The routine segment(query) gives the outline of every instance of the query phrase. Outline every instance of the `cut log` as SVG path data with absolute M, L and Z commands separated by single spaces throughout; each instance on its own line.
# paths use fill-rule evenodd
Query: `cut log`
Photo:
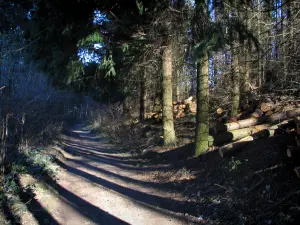
M 272 102 L 265 102 L 261 104 L 260 108 L 262 112 L 266 112 L 273 109 L 275 106 L 276 105 Z
M 248 137 L 243 138 L 235 142 L 224 146 L 220 148 L 219 149 L 219 153 L 222 158 L 227 155 L 228 155 L 232 152 L 236 150 L 240 149 L 244 147 L 250 142 L 254 140 L 252 136 L 248 136 Z
M 248 127 L 257 125 L 264 122 L 269 118 L 263 116 L 259 118 L 256 118 L 252 117 L 244 120 L 240 120 L 236 122 L 234 122 L 223 124 L 217 124 L 215 128 L 216 130 L 215 134 L 216 133 L 218 133 L 222 132 L 235 130 Z
M 236 130 L 219 133 L 214 139 L 214 145 L 218 146 L 229 143 L 229 142 L 238 140 L 250 135 L 251 135 L 265 129 L 267 129 L 271 126 L 268 124 L 262 124 L 264 125 L 259 125 L 247 128 L 244 128 Z
M 295 108 L 297 109 L 290 110 L 286 112 L 287 118 L 292 118 L 293 117 L 300 116 L 300 108 Z
M 282 127 L 284 125 L 288 125 L 290 121 L 283 121 L 283 122 L 276 125 L 272 126 L 267 129 L 262 130 L 255 133 L 251 135 L 241 139 L 233 143 L 223 146 L 219 148 L 219 153 L 221 157 L 232 154 L 232 153 L 237 151 L 243 148 L 252 141 L 257 139 L 261 139 L 271 137 L 275 135 L 276 131 Z
M 159 114 L 154 114 L 153 117 L 154 118 L 156 119 L 159 118 Z
M 296 132 L 299 137 L 300 133 L 300 117 L 296 117 L 295 116 L 294 121 L 296 125 Z
M 294 120 L 296 124 L 296 125 L 300 125 L 300 117 L 295 117 Z
M 281 105 L 278 105 L 274 107 L 273 110 L 275 113 L 276 113 L 283 110 L 285 108 Z
M 178 105 L 174 105 L 173 108 L 173 112 L 177 112 L 178 110 Z
M 300 167 L 296 167 L 294 170 L 298 178 L 300 178 Z
M 238 120 L 238 118 L 237 117 L 233 117 L 229 120 L 231 120 L 231 122 L 237 122 Z
M 184 100 L 184 104 L 191 104 L 193 101 L 193 96 L 190 96 L 188 99 Z
M 289 146 L 287 150 L 287 157 L 291 158 L 292 157 L 297 156 L 295 155 L 299 155 L 300 151 L 300 149 L 297 147 L 293 146 Z
M 272 110 L 270 110 L 265 113 L 266 116 L 270 116 L 274 114 L 275 112 Z
M 216 112 L 217 112 L 217 114 L 221 115 L 223 113 L 223 109 L 219 107 Z
M 296 109 L 290 110 L 283 112 L 274 113 L 274 114 L 270 116 L 269 121 L 273 123 L 275 123 L 285 120 L 287 118 L 292 118 L 298 116 L 300 116 L 300 108 L 298 108 Z
M 262 110 L 258 108 L 256 109 L 255 110 L 251 115 L 251 117 L 258 118 L 262 116 L 263 114 Z

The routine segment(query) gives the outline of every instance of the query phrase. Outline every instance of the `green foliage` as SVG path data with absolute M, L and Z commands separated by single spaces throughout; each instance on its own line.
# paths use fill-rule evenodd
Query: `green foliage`
M 70 84 L 75 81 L 82 77 L 84 74 L 84 66 L 80 61 L 76 60 L 71 60 L 67 66 L 68 75 L 67 76 L 67 84 Z
M 98 31 L 96 31 L 90 34 L 85 38 L 82 39 L 78 41 L 77 47 L 85 47 L 92 44 L 98 43 L 102 43 L 104 41 L 103 38 Z
M 230 171 L 233 171 L 237 170 L 238 166 L 241 165 L 241 161 L 239 160 L 237 160 L 233 157 L 232 156 L 230 163 L 229 161 Z
M 124 43 L 122 46 L 122 52 L 128 52 L 129 50 L 129 44 L 128 43 Z
M 35 148 L 37 149 L 31 149 L 25 152 L 26 160 L 31 166 L 37 170 L 41 171 L 46 174 L 50 176 L 54 176 L 57 172 L 58 171 L 58 167 L 54 164 L 54 158 L 52 155 L 46 154 L 39 149 Z
M 108 56 L 110 57 L 104 57 L 102 63 L 101 63 L 99 68 L 104 70 L 106 72 L 105 74 L 105 78 L 109 77 L 113 77 L 116 76 L 115 65 L 114 61 L 113 60 L 112 55 Z
M 9 174 L 5 177 L 5 181 L 4 190 L 6 192 L 17 193 L 21 190 L 19 185 L 17 183 L 15 179 L 16 173 L 13 172 Z
M 143 2 L 138 0 L 136 0 L 136 4 L 140 15 L 142 15 L 144 10 Z

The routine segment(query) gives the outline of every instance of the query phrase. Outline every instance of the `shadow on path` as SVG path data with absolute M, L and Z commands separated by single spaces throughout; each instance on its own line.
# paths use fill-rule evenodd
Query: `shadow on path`
M 180 213 L 184 213 L 188 212 L 191 214 L 196 214 L 195 208 L 199 208 L 199 205 L 196 207 L 196 203 L 190 202 L 178 201 L 173 199 L 165 198 L 147 193 L 134 190 L 117 184 L 95 176 L 83 171 L 70 166 L 64 163 L 60 162 L 59 165 L 68 171 L 89 181 L 99 185 L 123 195 L 140 202 L 148 204 L 156 207 L 156 206 L 175 212 Z

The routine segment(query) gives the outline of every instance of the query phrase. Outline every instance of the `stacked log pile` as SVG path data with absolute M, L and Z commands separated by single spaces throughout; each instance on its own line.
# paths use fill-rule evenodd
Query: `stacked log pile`
M 181 118 L 185 116 L 185 115 L 190 113 L 195 114 L 196 112 L 197 107 L 196 102 L 196 98 L 192 96 L 189 98 L 179 102 L 175 101 L 173 102 L 173 106 L 174 118 Z
M 236 148 L 234 143 L 229 144 L 231 142 L 236 141 L 237 146 L 241 146 L 243 145 L 238 143 L 249 141 L 255 139 L 263 138 L 266 136 L 274 136 L 276 131 L 279 129 L 286 129 L 291 128 L 292 130 L 295 126 L 293 119 L 300 115 L 300 107 L 296 104 L 290 104 L 290 102 L 280 102 L 264 101 L 256 107 L 252 105 L 244 106 L 239 114 L 231 118 L 227 118 L 225 123 L 218 119 L 218 123 L 216 125 L 212 130 L 212 134 L 214 137 L 214 145 L 223 147 L 218 148 L 222 151 L 230 146 L 235 149 Z M 220 114 L 220 118 L 224 118 L 222 115 L 222 109 L 217 109 L 217 113 Z M 221 146 L 228 143 L 228 146 Z
M 181 118 L 187 115 L 188 114 L 196 114 L 197 105 L 196 104 L 196 98 L 192 96 L 182 101 L 174 101 L 173 104 L 173 108 L 174 118 Z M 161 99 L 156 98 L 154 102 L 154 106 L 152 112 L 149 114 L 148 118 L 151 118 L 158 119 L 162 118 L 162 106 L 160 100 Z
M 296 127 L 296 137 L 295 135 L 296 146 L 289 146 L 287 150 L 287 157 L 291 158 L 294 162 L 295 165 L 297 165 L 294 170 L 298 178 L 300 178 L 300 117 L 295 117 L 294 120 Z
M 295 165 L 298 165 L 300 161 L 300 105 L 298 105 L 297 101 L 290 101 L 286 99 L 274 102 L 269 100 L 263 101 L 255 107 L 252 105 L 244 107 L 238 115 L 230 118 L 225 117 L 225 122 L 222 108 L 218 108 L 216 113 L 220 115 L 217 123 L 213 129 L 210 130 L 214 140 L 212 149 L 217 148 L 221 157 L 231 155 L 246 147 L 251 141 L 271 137 L 284 132 L 292 132 L 296 133 L 296 138 L 297 146 L 289 146 L 287 150 L 287 157 L 295 159 Z M 300 178 L 300 167 L 296 167 L 294 170 L 297 176 Z

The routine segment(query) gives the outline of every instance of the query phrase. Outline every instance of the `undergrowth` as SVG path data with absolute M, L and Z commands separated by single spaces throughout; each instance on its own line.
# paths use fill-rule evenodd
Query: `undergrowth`
M 54 178 L 57 174 L 58 168 L 54 161 L 55 160 L 54 156 L 48 154 L 45 148 L 40 147 L 36 148 L 31 148 L 20 153 L 16 158 L 11 167 L 11 172 L 5 176 L 4 188 L 0 193 L 0 204 L 2 209 L 1 212 L 6 212 L 0 215 L 0 224 L 12 224 L 7 220 L 10 219 L 13 224 L 19 222 L 19 215 L 27 210 L 26 204 L 35 196 L 27 196 L 28 202 L 21 201 L 20 196 L 24 193 L 33 193 L 32 190 L 33 187 L 29 186 L 23 188 L 19 185 L 18 180 L 18 176 L 21 174 L 30 174 L 36 176 L 49 176 Z M 5 216 L 3 214 L 11 214 Z

